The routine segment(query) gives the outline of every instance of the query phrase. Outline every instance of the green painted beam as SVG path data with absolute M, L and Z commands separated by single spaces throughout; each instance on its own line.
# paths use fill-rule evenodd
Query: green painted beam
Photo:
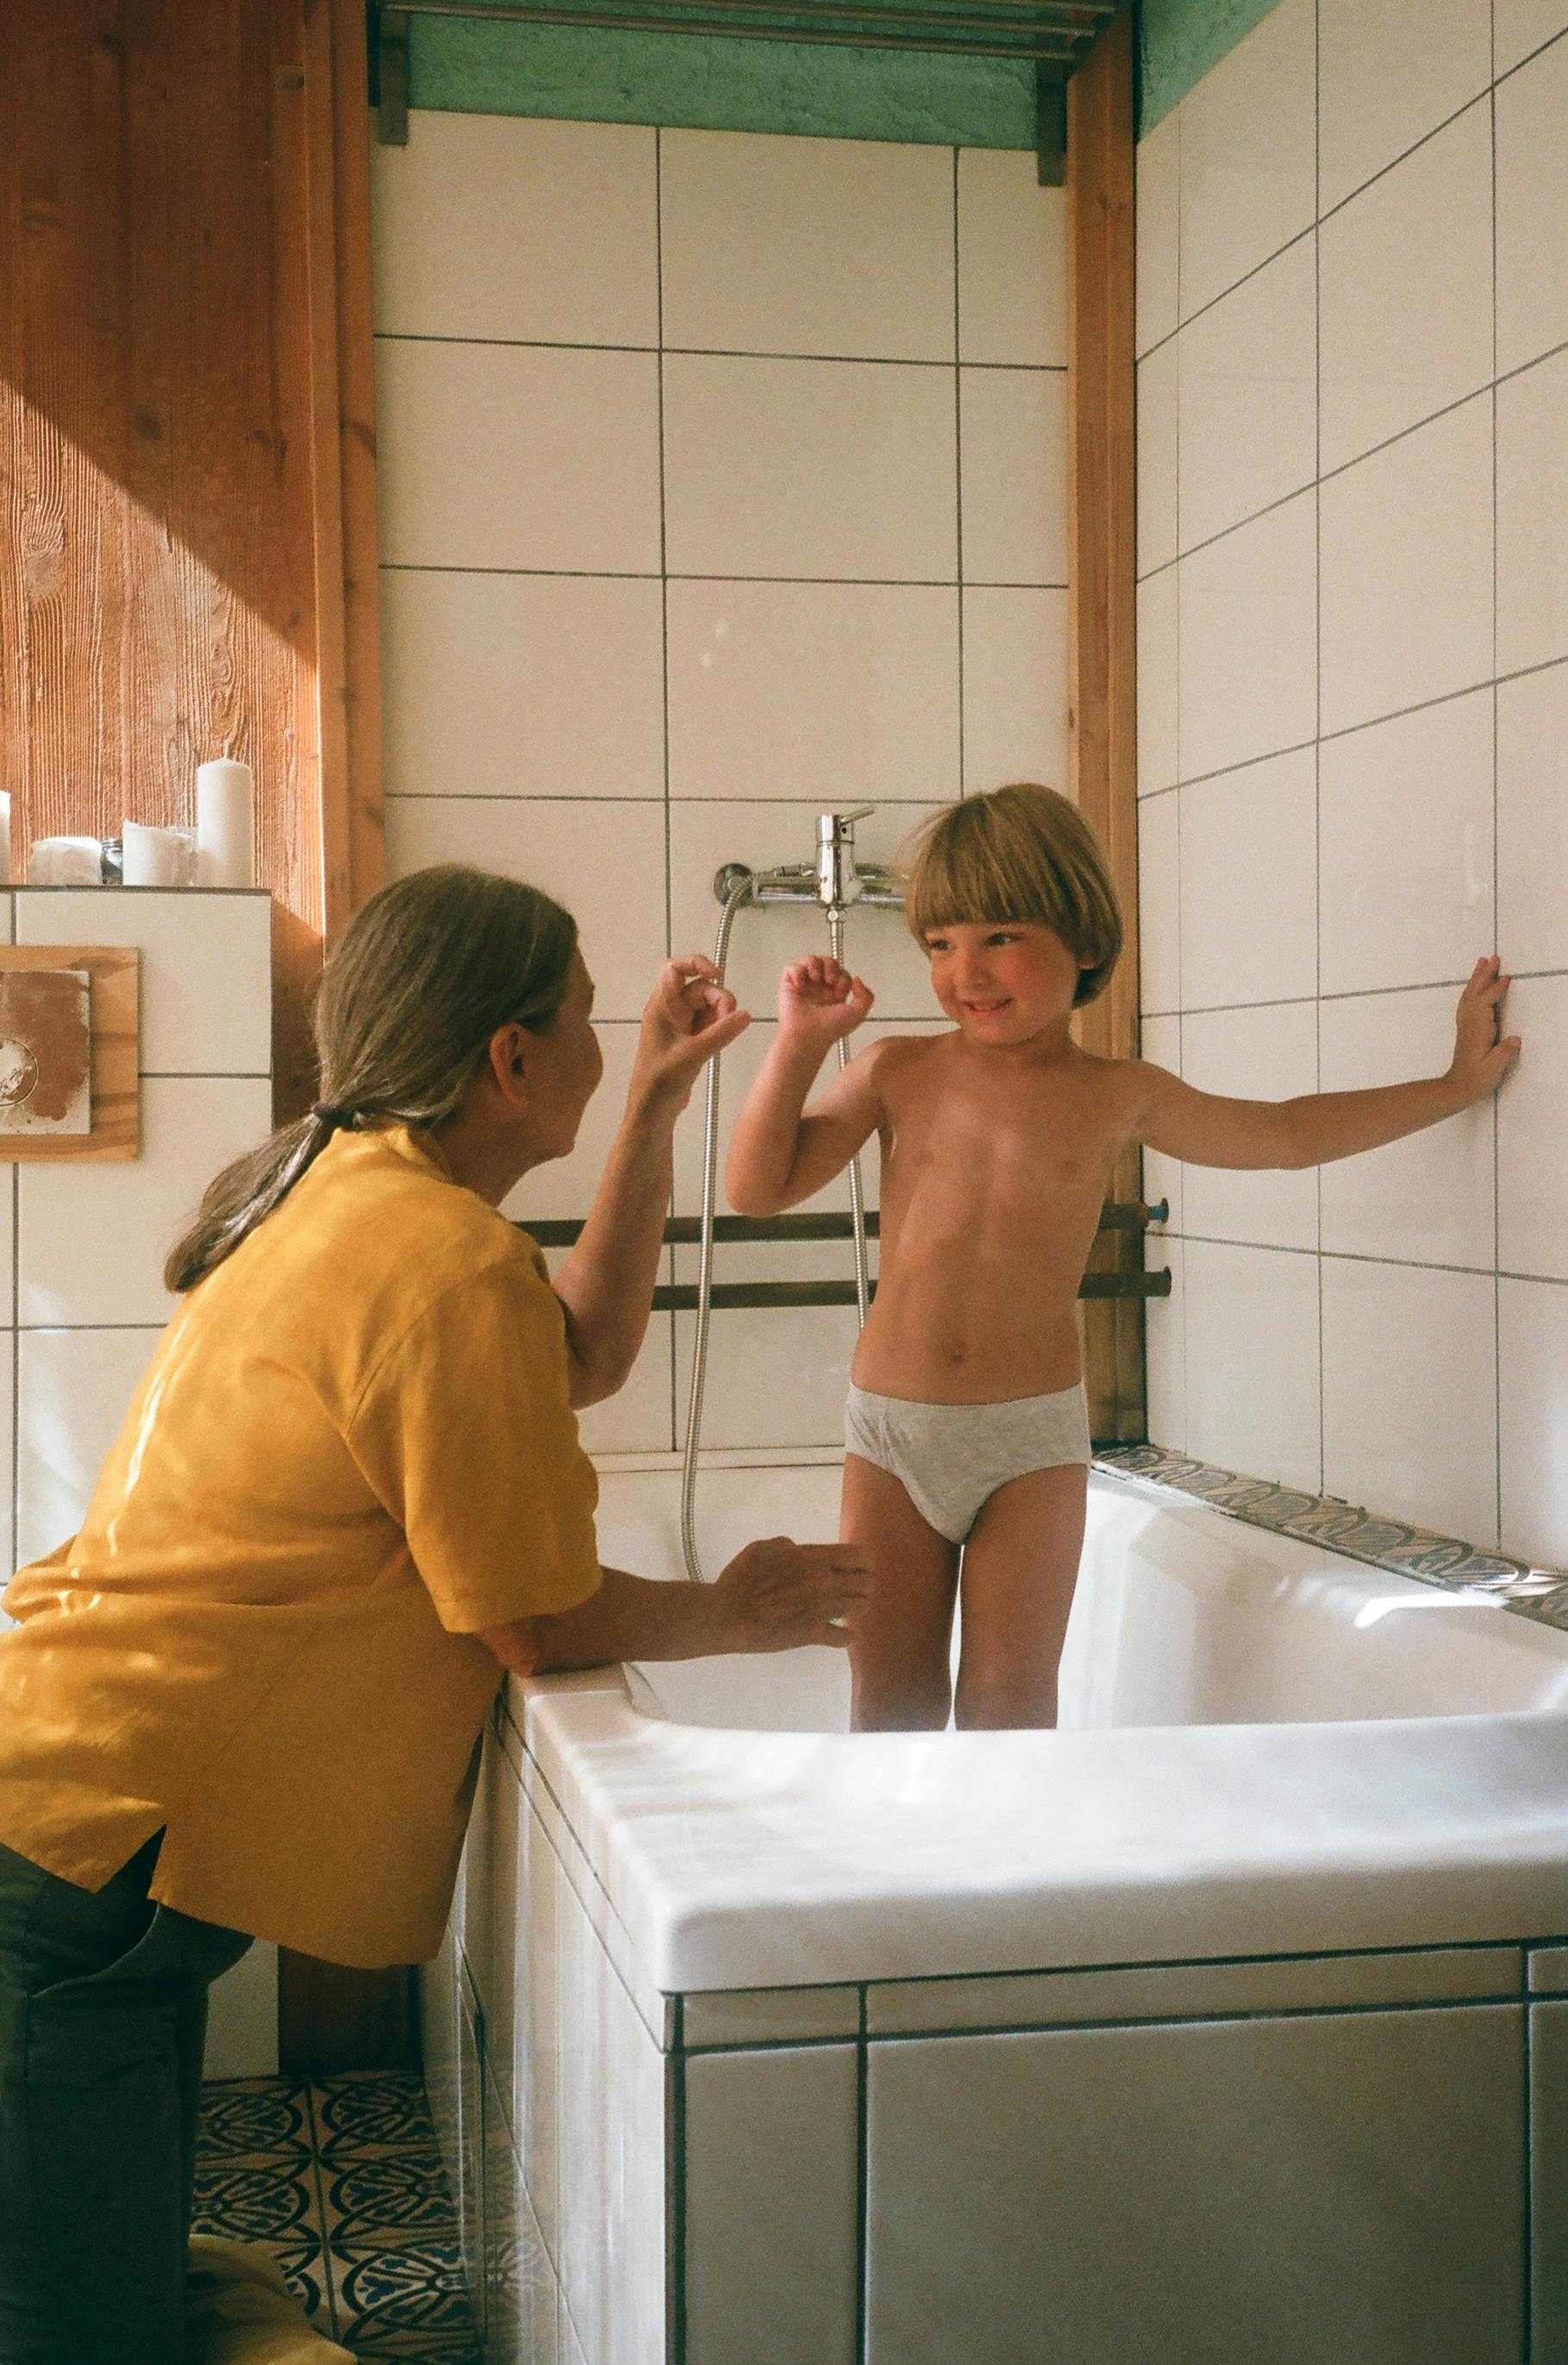
M 1139 50 L 1139 138 L 1146 134 L 1176 106 L 1182 97 L 1277 5 L 1277 0 L 1142 0 L 1138 10 Z
M 788 133 L 956 146 L 1034 150 L 1036 137 L 1034 67 L 1026 62 L 697 35 L 664 34 L 415 17 L 409 26 L 409 102 L 414 107 L 689 128 Z

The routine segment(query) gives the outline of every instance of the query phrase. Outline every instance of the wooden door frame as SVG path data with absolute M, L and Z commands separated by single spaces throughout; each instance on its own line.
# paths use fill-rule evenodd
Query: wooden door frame
M 1137 1057 L 1139 1040 L 1136 650 L 1134 202 L 1135 83 L 1132 9 L 1129 5 L 1107 28 L 1069 80 L 1067 140 L 1070 669 L 1072 794 L 1101 838 L 1121 901 L 1125 929 L 1123 956 L 1105 992 L 1081 1014 L 1078 1036 L 1084 1048 L 1112 1057 Z M 1091 1429 L 1097 1442 L 1141 1441 L 1147 1433 L 1143 1302 L 1127 1298 L 1086 1301 L 1082 1312 Z M 1092 1271 L 1137 1272 L 1143 1270 L 1143 1235 L 1137 1230 L 1102 1234 L 1090 1265 Z M 1135 1148 L 1122 1156 L 1112 1179 L 1112 1197 L 1126 1202 L 1142 1199 L 1141 1155 Z

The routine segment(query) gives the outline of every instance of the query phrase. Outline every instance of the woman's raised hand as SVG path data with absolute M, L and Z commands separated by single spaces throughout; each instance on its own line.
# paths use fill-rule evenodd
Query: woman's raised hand
M 714 1588 L 725 1603 L 734 1637 L 731 1648 L 742 1652 L 769 1652 L 813 1644 L 844 1645 L 858 1613 L 863 1610 L 871 1591 L 871 1570 L 862 1549 L 852 1544 L 801 1545 L 781 1536 L 747 1544 L 722 1571 Z
M 826 1048 L 858 1026 L 868 1015 L 875 999 L 871 990 L 836 960 L 828 956 L 813 956 L 789 965 L 781 975 L 778 1001 L 780 1037 L 812 1041 Z
M 750 1023 L 750 1015 L 738 1007 L 734 995 L 720 983 L 715 964 L 700 953 L 672 958 L 663 965 L 642 1017 L 633 1082 L 650 1083 L 673 1095 L 683 1107 L 697 1077 L 707 1060 L 734 1042 Z

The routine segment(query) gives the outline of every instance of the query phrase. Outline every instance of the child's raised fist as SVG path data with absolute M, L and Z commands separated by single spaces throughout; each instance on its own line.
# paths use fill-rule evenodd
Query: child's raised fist
M 789 965 L 781 975 L 777 1006 L 781 1037 L 817 1042 L 826 1047 L 861 1025 L 872 1007 L 874 996 L 869 988 L 830 956 L 813 956 Z

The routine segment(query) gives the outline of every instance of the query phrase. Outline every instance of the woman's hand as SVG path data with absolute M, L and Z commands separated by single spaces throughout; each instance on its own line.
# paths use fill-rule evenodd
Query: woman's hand
M 1448 1078 L 1459 1105 L 1466 1105 L 1495 1092 L 1520 1055 L 1521 1037 L 1500 1037 L 1502 1006 L 1511 981 L 1502 971 L 1497 955 L 1479 959 L 1461 996 L 1457 1010 L 1455 1051 Z
M 731 1044 L 750 1023 L 749 1014 L 739 1010 L 734 994 L 721 985 L 715 965 L 705 957 L 695 953 L 665 962 L 642 1017 L 632 1090 L 650 1089 L 678 1109 L 685 1106 L 697 1076 L 708 1060 Z
M 875 998 L 869 987 L 829 956 L 813 956 L 792 964 L 782 972 L 778 999 L 779 1039 L 818 1045 L 823 1050 L 858 1026 L 869 1014 Z
M 868 1599 L 871 1584 L 870 1567 L 861 1549 L 851 1544 L 803 1545 L 778 1536 L 748 1544 L 724 1568 L 712 1588 L 724 1607 L 726 1628 L 734 1627 L 730 1648 L 738 1652 L 770 1652 L 812 1644 L 846 1645 L 849 1628 Z

